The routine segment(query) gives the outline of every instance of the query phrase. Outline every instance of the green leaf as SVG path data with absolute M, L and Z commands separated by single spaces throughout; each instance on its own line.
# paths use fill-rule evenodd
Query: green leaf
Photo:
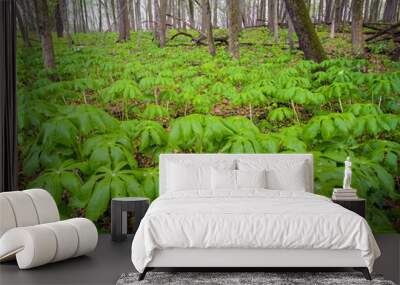
M 111 188 L 111 198 L 119 197 L 123 197 L 126 196 L 126 185 L 122 180 L 117 177 L 113 177 L 111 181 L 110 190 Z
M 89 178 L 89 179 L 86 183 L 82 185 L 82 186 L 78 192 L 73 194 L 71 199 L 70 202 L 70 206 L 72 207 L 79 208 L 83 208 L 86 206 L 90 199 L 95 185 L 98 178 L 94 175 Z
M 85 214 L 87 218 L 93 221 L 97 221 L 100 217 L 107 209 L 109 207 L 110 197 L 110 188 L 111 178 L 107 178 L 98 182 L 95 187 L 93 194 L 90 199 L 86 210 Z
M 328 140 L 335 135 L 334 134 L 335 129 L 332 120 L 322 120 L 321 125 L 321 133 L 324 140 Z
M 77 193 L 79 190 L 81 186 L 81 181 L 79 177 L 75 173 L 69 172 L 64 172 L 62 173 L 61 174 L 60 181 L 62 186 L 66 189 L 73 194 Z

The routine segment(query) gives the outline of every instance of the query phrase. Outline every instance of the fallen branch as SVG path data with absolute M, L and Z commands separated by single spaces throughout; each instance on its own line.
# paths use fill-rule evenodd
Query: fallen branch
M 385 34 L 393 34 L 393 32 L 392 31 L 397 28 L 400 27 L 400 22 L 397 23 L 392 25 L 385 29 L 381 30 L 372 36 L 367 38 L 366 41 L 368 42 L 380 37 L 381 36 Z
M 207 43 L 203 41 L 206 39 L 206 36 L 202 34 L 197 38 L 190 34 L 191 33 L 183 32 L 178 32 L 169 39 L 169 41 L 171 41 L 175 39 L 176 37 L 180 36 L 184 36 L 190 38 L 191 42 L 197 45 L 207 45 Z M 217 43 L 222 43 L 228 45 L 228 37 L 215 37 L 214 40 Z

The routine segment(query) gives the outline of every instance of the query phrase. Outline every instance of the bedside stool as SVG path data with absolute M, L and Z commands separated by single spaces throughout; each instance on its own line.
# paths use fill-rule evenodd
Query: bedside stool
M 146 212 L 149 206 L 149 198 L 139 197 L 119 197 L 117 198 L 113 198 L 111 202 L 111 231 L 112 241 L 122 241 L 126 239 L 127 235 L 127 212 L 134 212 L 135 222 L 133 233 L 134 235 L 138 228 L 140 223 Z
M 345 208 L 356 213 L 364 218 L 365 218 L 366 200 L 364 199 L 358 198 L 354 198 L 356 199 L 348 200 L 334 200 L 332 199 L 333 202 L 340 205 Z

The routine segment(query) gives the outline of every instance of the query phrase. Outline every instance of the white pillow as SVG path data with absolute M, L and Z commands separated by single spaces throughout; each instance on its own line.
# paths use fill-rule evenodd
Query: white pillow
M 211 173 L 212 189 L 215 190 L 236 190 L 236 170 L 226 169 L 219 169 L 213 168 L 211 169 Z
M 261 159 L 242 159 L 238 160 L 238 170 L 244 170 L 253 171 L 262 169 L 266 169 L 267 183 L 267 188 L 277 190 L 300 191 L 305 191 L 311 187 L 310 175 L 309 170 L 310 172 L 308 161 L 301 159 L 286 159 L 263 160 Z
M 211 190 L 211 167 L 192 166 L 187 166 L 180 164 L 173 163 L 169 163 L 167 173 L 168 173 L 167 182 L 167 187 L 168 191 L 176 191 L 195 190 Z
M 267 189 L 279 190 L 296 191 L 301 191 L 306 192 L 307 186 L 306 172 L 306 168 L 304 164 L 301 166 L 300 164 L 298 167 L 292 168 L 289 172 L 285 172 L 277 169 L 271 169 L 266 172 L 267 176 Z
M 267 171 L 264 169 L 259 171 L 255 170 L 251 171 L 247 170 L 236 170 L 237 182 L 237 188 L 267 188 Z

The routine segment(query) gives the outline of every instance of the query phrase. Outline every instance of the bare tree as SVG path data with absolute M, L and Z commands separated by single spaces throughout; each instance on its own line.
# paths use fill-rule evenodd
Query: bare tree
M 102 17 L 101 0 L 98 1 L 98 5 L 99 21 L 99 32 L 102 32 Z
M 50 27 L 49 12 L 47 0 L 35 0 L 34 4 L 37 21 L 38 31 L 40 36 L 42 49 L 43 61 L 45 68 L 55 68 L 55 62 L 53 46 L 52 37 Z
M 333 0 L 333 10 L 331 27 L 330 38 L 334 38 L 335 36 L 335 34 L 338 29 L 339 24 L 341 17 L 341 12 L 340 14 L 342 0 Z
M 294 42 L 293 37 L 294 29 L 292 21 L 291 22 L 290 16 L 287 17 L 288 25 L 288 42 L 290 49 L 290 50 L 294 50 Z
M 265 18 L 266 16 L 266 0 L 260 0 L 259 2 L 257 16 L 256 25 L 264 25 L 266 20 Z
M 152 0 L 147 0 L 147 6 L 148 22 L 148 28 L 150 31 L 153 27 L 153 21 L 152 4 Z
M 111 9 L 113 22 L 111 23 L 113 23 L 112 25 L 114 28 L 117 22 L 117 20 L 115 10 L 115 0 L 111 0 Z M 106 1 L 108 0 L 103 0 Z M 118 1 L 120 0 L 116 0 Z M 116 31 L 116 28 L 115 29 Z
M 278 26 L 278 5 L 277 1 L 279 0 L 269 0 L 268 5 L 268 25 L 270 30 L 274 37 L 274 41 L 277 43 L 279 41 Z
M 25 21 L 24 20 L 22 14 L 22 10 L 20 5 L 18 1 L 16 4 L 16 14 L 18 25 L 18 27 L 21 33 L 23 39 L 24 45 L 27 48 L 31 47 L 31 44 L 29 38 L 28 28 Z
M 334 5 L 335 0 L 326 0 L 326 4 L 325 15 L 324 20 L 325 24 L 330 24 L 332 20 L 333 7 Z
M 84 18 L 85 27 L 85 31 L 87 32 L 89 31 L 88 16 L 86 1 L 87 0 L 82 0 L 83 4 Z
M 240 55 L 239 50 L 239 32 L 240 28 L 239 19 L 239 0 L 226 0 L 228 1 L 228 5 L 229 27 L 228 26 L 229 33 L 229 39 L 228 43 L 229 47 L 229 50 L 231 54 L 234 59 L 239 59 Z
M 154 15 L 155 23 L 153 26 L 154 32 L 153 30 L 154 36 L 155 41 L 159 43 L 160 41 L 159 36 L 160 16 L 159 12 L 160 10 L 159 4 L 158 0 L 154 0 Z
M 352 7 L 352 50 L 354 55 L 357 56 L 361 56 L 363 53 L 364 49 L 363 30 L 362 32 L 363 24 L 363 0 L 353 0 Z
M 194 13 L 194 9 L 193 0 L 188 0 L 188 4 L 189 18 L 190 25 L 191 27 L 195 27 Z
M 135 3 L 135 8 L 136 28 L 138 31 L 142 30 L 141 17 L 141 2 L 140 0 L 136 0 Z
M 107 0 L 104 0 L 104 7 L 106 16 L 107 24 L 107 28 L 108 26 L 107 31 L 108 31 L 112 30 L 112 26 L 109 12 L 108 3 L 107 5 Z
M 396 13 L 398 9 L 398 0 L 386 0 L 384 12 L 383 17 L 383 21 L 385 22 L 392 23 L 396 22 Z
M 117 4 L 118 8 L 119 34 L 118 42 L 122 42 L 130 40 L 130 36 L 128 11 L 127 0 L 118 0 Z
M 68 18 L 67 12 L 68 10 L 66 4 L 66 0 L 59 0 L 59 3 L 60 11 L 63 23 L 65 34 L 67 41 L 68 47 L 72 48 L 72 38 L 70 32 Z
M 214 27 L 218 27 L 218 0 L 214 0 L 213 3 L 213 20 L 212 24 Z
M 58 38 L 62 38 L 63 36 L 63 21 L 61 15 L 60 7 L 59 2 L 57 2 L 55 8 L 55 14 L 54 12 L 55 20 L 55 24 L 57 36 Z
M 167 2 L 166 0 L 162 0 L 160 1 L 159 14 L 160 19 L 159 22 L 159 46 L 161 47 L 165 47 L 166 41 L 166 28 L 167 30 L 166 23 Z
M 285 0 L 286 8 L 290 17 L 299 40 L 299 44 L 300 48 L 304 53 L 305 58 L 318 62 L 323 61 L 326 57 L 325 53 L 314 28 L 309 15 L 309 12 L 303 0 Z
M 136 31 L 136 18 L 134 6 L 134 0 L 127 0 L 128 2 L 128 11 L 130 22 L 130 26 L 133 31 Z
M 209 0 L 202 0 L 201 4 L 202 6 L 202 10 L 203 18 L 205 22 L 205 30 L 208 42 L 208 46 L 209 52 L 213 57 L 216 53 L 216 52 L 213 35 L 211 20 L 211 10 Z
M 369 16 L 368 11 L 369 13 L 369 5 L 370 1 L 368 0 L 365 1 L 364 10 L 364 22 L 368 21 Z
M 371 0 L 371 2 L 369 12 L 369 22 L 376 22 L 378 19 L 379 12 L 380 0 Z
M 318 17 L 318 21 L 319 23 L 323 21 L 324 5 L 324 0 L 320 0 L 319 2 Z

